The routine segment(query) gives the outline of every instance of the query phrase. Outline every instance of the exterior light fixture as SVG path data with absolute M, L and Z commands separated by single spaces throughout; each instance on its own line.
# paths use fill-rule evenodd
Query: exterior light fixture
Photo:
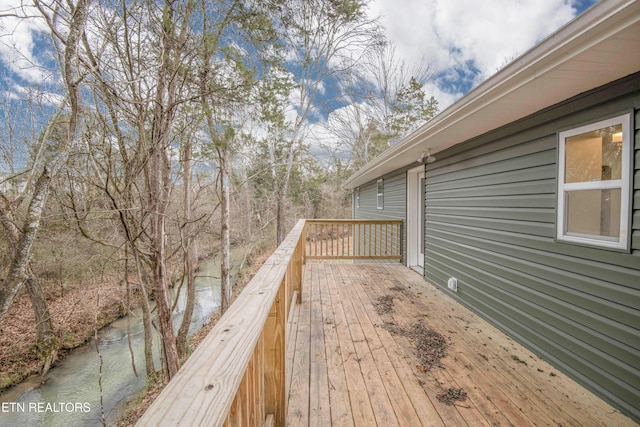
M 426 149 L 420 156 L 417 160 L 418 163 L 423 163 L 430 164 L 436 161 L 436 157 L 430 154 L 430 149 Z

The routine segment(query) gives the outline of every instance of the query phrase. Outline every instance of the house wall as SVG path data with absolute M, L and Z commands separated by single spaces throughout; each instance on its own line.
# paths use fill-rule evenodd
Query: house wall
M 438 286 L 575 379 L 636 419 L 640 419 L 640 73 L 549 108 L 522 120 L 437 154 L 437 162 L 426 166 L 426 218 L 425 279 Z M 556 241 L 556 191 L 558 131 L 595 121 L 633 110 L 635 134 L 631 251 L 621 251 L 601 249 Z M 446 289 L 449 276 L 458 278 L 458 293 Z
M 377 209 L 377 180 L 360 187 L 360 208 L 356 207 L 355 198 L 353 204 L 354 208 L 353 219 L 403 220 L 402 235 L 402 263 L 406 263 L 406 174 L 406 169 L 401 169 L 384 176 L 384 209 Z

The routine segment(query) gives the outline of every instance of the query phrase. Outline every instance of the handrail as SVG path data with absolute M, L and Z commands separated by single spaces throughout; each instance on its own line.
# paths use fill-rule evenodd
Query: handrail
M 286 357 L 291 315 L 295 300 L 300 303 L 302 290 L 302 266 L 305 258 L 401 259 L 401 221 L 365 220 L 300 220 L 282 243 L 261 267 L 239 296 L 152 404 L 138 422 L 137 426 L 191 426 L 195 425 L 218 426 L 234 425 L 240 426 L 286 425 L 288 387 L 290 372 Z M 320 252 L 311 252 L 310 247 L 318 245 Z
M 227 425 L 250 426 L 261 426 L 271 421 L 278 426 L 285 424 L 287 406 L 286 343 L 290 306 L 295 295 L 300 299 L 302 282 L 303 242 L 304 220 L 300 220 L 284 241 L 258 271 L 243 291 L 148 409 L 136 425 L 143 426 L 191 426 L 195 425 L 218 426 Z
M 330 219 L 311 219 L 306 221 L 305 236 L 306 243 L 305 252 L 305 259 L 343 259 L 402 260 L 402 220 Z

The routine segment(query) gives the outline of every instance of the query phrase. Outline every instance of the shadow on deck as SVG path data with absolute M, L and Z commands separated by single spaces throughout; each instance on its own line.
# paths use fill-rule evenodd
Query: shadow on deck
M 288 339 L 289 392 L 287 424 L 293 426 L 375 426 L 469 426 L 494 425 L 631 426 L 635 423 L 455 301 L 414 272 L 399 264 L 367 264 L 310 262 L 305 266 L 302 300 L 292 319 L 294 327 Z M 430 330 L 441 334 L 446 342 L 445 356 L 440 359 L 434 352 L 439 348 L 424 340 L 439 343 L 438 335 L 416 334 L 418 330 Z M 424 353 L 419 358 L 417 347 L 421 339 Z M 436 363 L 429 370 L 424 361 Z

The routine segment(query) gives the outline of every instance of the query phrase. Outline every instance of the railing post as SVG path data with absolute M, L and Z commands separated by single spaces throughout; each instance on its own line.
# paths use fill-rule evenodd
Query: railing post
M 305 231 L 299 240 L 293 255 L 294 285 L 294 289 L 297 293 L 297 303 L 302 303 L 302 292 L 303 270 L 303 264 L 306 262 L 305 259 L 307 244 L 307 234 L 308 224 L 306 224 L 304 228 Z
M 265 370 L 264 374 L 265 400 L 265 408 L 267 414 L 273 414 L 276 426 L 284 426 L 286 422 L 286 413 L 287 407 L 285 373 L 285 360 L 286 356 L 285 339 L 285 322 L 286 318 L 285 303 L 285 283 L 287 279 L 285 277 L 281 284 L 264 327 L 265 346 L 264 351 Z

